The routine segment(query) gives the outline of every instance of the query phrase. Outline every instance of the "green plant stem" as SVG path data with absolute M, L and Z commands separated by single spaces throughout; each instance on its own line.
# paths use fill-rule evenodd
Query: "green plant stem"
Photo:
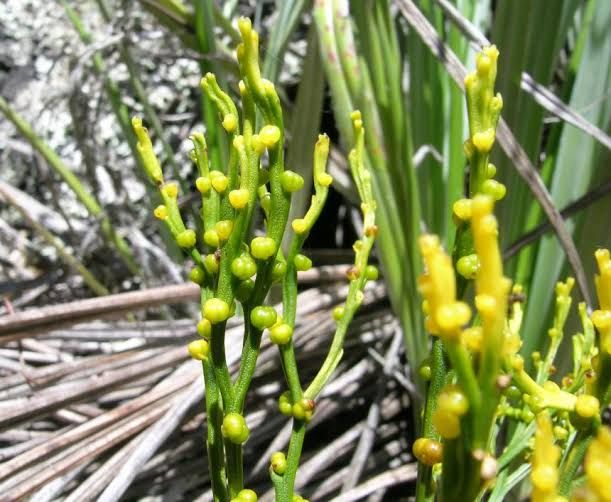
M 260 352 L 260 347 L 262 331 L 253 327 L 249 321 L 249 310 L 245 311 L 246 327 L 246 334 L 242 352 L 242 356 L 239 373 L 235 384 L 233 388 L 233 398 L 229 406 L 228 411 L 241 413 L 243 409 L 244 403 L 256 366 L 257 359 Z
M 292 340 L 288 343 L 279 347 L 283 367 L 291 398 L 291 402 L 295 403 L 303 397 L 303 393 L 301 385 L 294 352 L 294 346 Z
M 243 483 L 243 452 L 242 445 L 237 445 L 228 440 L 225 441 L 226 464 L 230 498 L 235 498 L 240 491 L 244 488 Z
M 221 393 L 224 407 L 227 408 L 233 401 L 233 389 L 231 383 L 231 379 L 227 365 L 225 351 L 224 339 L 226 323 L 225 322 L 213 325 L 210 343 L 212 364 L 214 369 L 216 381 Z
M 431 353 L 431 378 L 430 383 L 426 391 L 426 399 L 424 411 L 422 437 L 434 439 L 439 439 L 432 422 L 432 416 L 436 407 L 437 397 L 445 384 L 447 370 L 444 358 L 443 344 L 438 337 L 433 342 Z M 418 473 L 416 489 L 416 502 L 432 501 L 434 497 L 434 493 L 432 483 L 432 467 L 426 465 L 420 462 L 418 466 Z
M 223 414 L 222 405 L 220 399 L 219 389 L 217 385 L 213 368 L 209 361 L 202 361 L 203 372 L 205 384 L 205 399 L 207 418 L 207 441 L 208 461 L 209 471 L 214 498 L 214 502 L 228 502 L 228 497 L 224 464 L 224 450 L 221 429 Z
M 282 476 L 272 474 L 272 480 L 274 485 L 276 497 L 276 502 L 292 502 L 295 480 L 305 436 L 306 428 L 305 421 L 294 420 L 292 433 L 287 454 L 287 468 Z
M 588 447 L 594 436 L 592 430 L 580 430 L 577 434 L 573 443 L 570 449 L 570 453 L 561 467 L 559 474 L 559 480 L 558 491 L 559 495 L 567 497 L 570 492 L 571 485 L 583 460 Z
M 503 469 L 527 447 L 530 440 L 535 431 L 535 423 L 534 421 L 527 425 L 522 422 L 518 424 L 513 433 L 511 440 L 497 460 L 499 470 Z

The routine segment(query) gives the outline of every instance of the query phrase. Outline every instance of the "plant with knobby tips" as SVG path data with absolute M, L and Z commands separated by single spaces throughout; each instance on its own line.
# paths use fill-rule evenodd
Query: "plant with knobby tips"
M 315 145 L 313 167 L 314 194 L 306 214 L 290 222 L 290 237 L 286 255 L 281 249 L 293 193 L 304 188 L 304 180 L 300 175 L 285 168 L 283 112 L 274 85 L 260 76 L 258 37 L 247 18 L 238 22 L 242 40 L 236 51 L 242 80 L 238 83 L 242 106 L 241 116 L 232 98 L 219 87 L 214 75 L 208 73 L 200 82 L 204 91 L 217 110 L 230 143 L 227 166 L 210 165 L 204 134 L 194 132 L 192 158 L 200 174 L 194 185 L 201 194 L 201 232 L 187 227 L 178 208 L 178 183 L 165 180 L 148 134 L 139 118 L 133 118 L 133 127 L 138 139 L 138 150 L 148 175 L 158 186 L 163 203 L 154 210 L 155 216 L 164 222 L 178 244 L 195 262 L 189 278 L 201 287 L 201 319 L 196 326 L 200 339 L 189 343 L 188 350 L 192 357 L 202 362 L 206 395 L 208 460 L 214 497 L 219 501 L 249 502 L 257 499 L 255 492 L 244 487 L 242 447 L 251 434 L 244 417 L 244 404 L 255 369 L 263 334 L 267 331 L 271 342 L 278 347 L 288 390 L 279 397 L 279 411 L 294 421 L 288 452 L 275 452 L 271 457 L 270 474 L 278 502 L 303 501 L 293 490 L 307 424 L 314 414 L 316 399 L 339 363 L 348 326 L 363 299 L 366 282 L 377 278 L 377 269 L 367 263 L 377 231 L 370 175 L 363 163 L 364 127 L 358 110 L 351 115 L 356 144 L 349 156 L 351 171 L 361 199 L 364 235 L 354 244 L 355 260 L 348 273 L 349 286 L 345 305 L 334 312 L 337 327 L 329 351 L 313 381 L 306 388 L 301 383 L 292 340 L 296 317 L 297 275 L 313 266 L 311 260 L 300 252 L 323 208 L 332 178 L 325 170 L 329 148 L 329 138 L 322 134 Z M 236 314 L 238 302 L 244 317 L 244 336 L 239 373 L 235 381 L 230 377 L 225 351 L 225 330 L 228 319 Z M 265 303 L 273 283 L 280 283 L 282 291 L 282 313 Z M 252 237 L 252 228 L 257 206 L 261 206 L 265 221 L 265 234 Z M 258 116 L 263 125 L 257 130 Z
M 434 338 L 431 357 L 421 368 L 421 376 L 428 381 L 423 434 L 413 444 L 413 453 L 420 462 L 416 500 L 476 500 L 485 496 L 490 500 L 504 500 L 510 490 L 530 475 L 533 500 L 540 502 L 568 500 L 569 494 L 580 500 L 611 500 L 605 481 L 611 471 L 611 460 L 608 448 L 611 431 L 602 424 L 602 411 L 611 403 L 611 262 L 608 249 L 595 252 L 599 267 L 596 283 L 600 308 L 589 315 L 584 304 L 578 306 L 584 332 L 573 336 L 573 368 L 558 383 L 553 380 L 554 366 L 571 303 L 572 278 L 557 284 L 555 314 L 545 353 L 533 353 L 533 373 L 528 371 L 528 364 L 518 352 L 522 344 L 523 290 L 504 276 L 494 204 L 505 196 L 505 187 L 493 179 L 497 169 L 488 162 L 503 101 L 494 91 L 498 51 L 492 45 L 477 56 L 477 70 L 465 78 L 470 137 L 465 143 L 465 152 L 470 165 L 468 196 L 455 202 L 453 207 L 457 235 L 452 257 L 444 252 L 438 236 L 422 235 L 419 244 L 426 271 L 419 279 L 419 289 L 425 300 L 426 329 Z M 471 280 L 474 284 L 475 315 L 466 300 Z M 585 457 L 584 478 L 579 474 Z

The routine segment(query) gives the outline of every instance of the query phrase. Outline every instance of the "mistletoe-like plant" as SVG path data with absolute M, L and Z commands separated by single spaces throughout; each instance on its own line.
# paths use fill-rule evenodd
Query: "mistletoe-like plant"
M 158 185 L 163 203 L 154 210 L 155 216 L 164 222 L 178 244 L 195 262 L 189 278 L 201 286 L 201 319 L 197 325 L 199 339 L 188 344 L 189 354 L 202 363 L 206 395 L 208 460 L 215 502 L 251 502 L 257 499 L 255 492 L 244 487 L 242 448 L 251 433 L 243 416 L 245 400 L 254 373 L 263 333 L 268 330 L 271 342 L 278 346 L 288 390 L 279 397 L 279 410 L 294 421 L 288 452 L 276 452 L 271 456 L 270 473 L 278 502 L 303 501 L 294 491 L 294 483 L 307 425 L 315 410 L 315 400 L 339 363 L 347 328 L 362 300 L 366 281 L 377 278 L 377 270 L 367 263 L 376 233 L 375 210 L 369 172 L 363 167 L 364 131 L 359 111 L 352 114 L 356 144 L 349 156 L 351 171 L 362 202 L 364 235 L 354 244 L 355 262 L 348 272 L 349 288 L 345 305 L 334 313 L 337 326 L 328 354 L 312 382 L 304 389 L 300 379 L 292 340 L 296 314 L 297 273 L 311 268 L 312 262 L 300 252 L 324 205 L 332 178 L 325 170 L 329 148 L 329 137 L 321 134 L 315 146 L 313 168 L 314 194 L 306 215 L 289 223 L 292 233 L 286 257 L 281 249 L 293 193 L 305 187 L 301 175 L 284 168 L 285 131 L 280 100 L 273 84 L 260 76 L 258 34 L 252 29 L 250 20 L 242 17 L 238 24 L 242 40 L 237 49 L 240 74 L 241 116 L 231 97 L 220 89 L 213 74 L 206 74 L 201 83 L 203 90 L 217 109 L 230 144 L 227 166 L 210 165 L 203 133 L 194 133 L 192 157 L 199 172 L 195 187 L 201 194 L 201 235 L 185 225 L 178 207 L 178 184 L 165 180 L 148 134 L 140 119 L 133 118 L 133 126 L 138 138 L 138 149 L 149 177 Z M 236 313 L 236 302 L 240 302 L 244 320 L 244 336 L 239 373 L 234 380 L 229 373 L 225 351 L 225 332 L 227 320 Z M 282 313 L 264 303 L 274 282 L 282 284 Z M 253 237 L 251 233 L 257 205 L 263 209 L 266 233 Z M 258 114 L 264 124 L 256 131 Z

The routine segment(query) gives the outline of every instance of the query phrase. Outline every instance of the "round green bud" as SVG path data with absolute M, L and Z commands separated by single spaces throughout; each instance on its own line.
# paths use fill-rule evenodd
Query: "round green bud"
M 197 328 L 197 333 L 204 338 L 209 339 L 211 335 L 212 328 L 211 323 L 208 319 L 204 318 L 203 318 L 197 323 L 196 330 Z
M 306 411 L 301 404 L 299 402 L 292 405 L 292 415 L 295 419 L 300 420 L 304 420 L 305 418 L 305 413 Z
M 233 443 L 236 444 L 242 444 L 247 441 L 250 433 L 243 416 L 238 413 L 232 412 L 234 413 L 229 413 L 224 417 L 221 429 L 222 435 Z
M 251 241 L 251 245 L 250 247 L 252 256 L 257 259 L 262 260 L 266 260 L 270 258 L 276 254 L 277 248 L 275 241 L 269 237 L 256 237 Z
M 203 269 L 198 266 L 194 266 L 191 270 L 189 274 L 189 279 L 196 284 L 201 285 L 204 281 L 205 277 L 205 273 Z
M 287 266 L 285 261 L 280 260 L 276 260 L 273 266 L 272 271 L 272 281 L 276 282 L 282 280 L 286 272 Z
M 457 261 L 456 265 L 456 269 L 459 274 L 466 279 L 470 280 L 475 278 L 480 267 L 479 262 L 479 257 L 475 254 L 470 254 L 462 257 Z
M 522 396 L 522 393 L 517 386 L 513 385 L 510 385 L 505 389 L 504 393 L 507 398 L 512 402 L 516 402 L 520 400 Z
M 302 254 L 297 254 L 294 258 L 294 264 L 297 271 L 305 271 L 309 270 L 312 266 L 312 261 L 306 256 Z
M 203 194 L 205 194 L 209 192 L 211 188 L 211 182 L 209 177 L 198 177 L 196 180 L 196 187 L 199 192 Z
M 365 270 L 365 276 L 367 280 L 374 281 L 378 279 L 379 277 L 379 272 L 377 267 L 373 265 L 367 265 L 367 266 Z
M 336 306 L 333 310 L 332 314 L 333 318 L 336 322 L 339 322 L 342 318 L 344 314 L 345 310 L 345 306 Z
M 206 244 L 211 247 L 215 248 L 219 246 L 220 241 L 219 236 L 216 230 L 207 230 L 204 234 L 203 239 Z
M 291 340 L 293 332 L 293 328 L 289 325 L 285 323 L 274 325 L 274 326 L 270 328 L 270 341 L 275 344 L 280 345 L 285 345 Z
M 301 398 L 297 403 L 293 404 L 292 409 L 292 414 L 295 419 L 309 421 L 312 417 L 315 406 L 315 402 L 311 399 Z
M 271 194 L 267 193 L 265 195 L 261 197 L 260 202 L 261 206 L 267 214 L 268 213 L 269 213 L 271 209 Z
M 277 319 L 277 314 L 274 308 L 270 306 L 257 306 L 251 311 L 250 318 L 252 325 L 257 328 L 261 330 L 269 328 L 275 324 Z
M 281 451 L 277 451 L 271 455 L 270 466 L 273 472 L 279 475 L 283 475 L 286 470 L 287 466 L 287 462 L 285 454 Z
M 525 409 L 520 412 L 520 416 L 521 420 L 527 423 L 529 423 L 533 421 L 535 417 L 534 413 L 528 409 Z
M 200 339 L 189 343 L 188 346 L 188 351 L 191 357 L 197 360 L 207 360 L 210 351 L 210 347 L 208 342 L 204 339 Z
M 506 189 L 505 185 L 493 179 L 488 179 L 483 182 L 481 189 L 483 193 L 491 196 L 494 200 L 498 201 L 504 198 L 506 193 Z
M 232 273 L 240 280 L 245 280 L 251 278 L 257 271 L 257 267 L 256 263 L 249 254 L 243 253 L 232 261 L 231 266 Z
M 212 252 L 211 254 L 207 254 L 204 259 L 204 266 L 207 272 L 213 275 L 217 273 L 218 273 L 219 267 L 219 263 L 217 257 Z
M 176 237 L 176 241 L 178 245 L 182 248 L 190 248 L 194 246 L 196 242 L 196 235 L 194 231 L 190 229 L 188 229 L 179 233 Z
M 227 320 L 230 315 L 230 308 L 228 304 L 224 301 L 220 299 L 216 298 L 211 298 L 205 302 L 203 309 L 203 314 L 205 318 L 209 320 L 211 324 L 216 324 Z
M 238 286 L 235 293 L 236 297 L 240 302 L 245 303 L 249 300 L 251 296 L 254 289 L 254 280 L 248 279 L 241 282 Z
M 289 170 L 285 170 L 281 175 L 280 179 L 281 185 L 284 191 L 291 193 L 295 192 L 301 189 L 304 185 L 304 181 L 303 177 L 298 174 L 294 172 Z
M 281 394 L 279 398 L 278 405 L 279 410 L 283 415 L 288 416 L 292 416 L 292 404 L 290 400 L 290 395 L 289 390 Z
M 488 163 L 485 174 L 486 178 L 493 178 L 495 175 L 497 171 L 496 167 L 494 164 L 490 163 Z
M 418 369 L 418 373 L 421 379 L 426 382 L 430 381 L 432 374 L 432 370 L 430 364 L 428 364 L 422 363 Z
M 240 502 L 257 502 L 258 498 L 256 494 L 253 490 L 249 489 L 244 489 L 239 492 L 237 497 L 239 501 Z

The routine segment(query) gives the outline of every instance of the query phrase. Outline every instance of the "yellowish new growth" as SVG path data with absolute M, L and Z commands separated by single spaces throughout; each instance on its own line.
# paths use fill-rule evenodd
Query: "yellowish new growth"
M 557 496 L 558 472 L 558 461 L 562 450 L 554 444 L 554 437 L 552 423 L 548 413 L 544 411 L 537 416 L 537 428 L 535 434 L 535 441 L 534 450 L 531 459 L 532 470 L 531 475 L 531 479 L 533 487 L 532 498 L 532 502 L 557 502 L 562 499 Z
M 611 356 L 611 261 L 610 254 L 608 249 L 599 249 L 594 253 L 598 264 L 599 273 L 595 278 L 595 282 L 599 303 L 599 310 L 597 310 L 591 315 L 592 322 L 599 332 L 601 337 L 600 342 L 600 349 Z
M 471 313 L 467 304 L 456 301 L 456 281 L 451 259 L 444 251 L 437 236 L 431 235 L 424 235 L 419 238 L 420 250 L 426 265 L 426 272 L 420 276 L 418 283 L 421 294 L 425 297 L 427 314 L 426 325 L 428 331 L 434 335 L 439 335 L 445 339 L 455 340 L 459 337 L 461 327 L 469 321 Z
M 143 165 L 150 178 L 158 184 L 163 183 L 163 175 L 161 167 L 155 154 L 153 148 L 147 129 L 143 125 L 141 117 L 132 117 L 132 127 L 138 139 L 137 148 L 140 154 Z
M 593 500 L 599 500 L 602 502 L 611 502 L 611 491 L 609 488 L 609 480 L 611 480 L 611 428 L 604 426 L 599 429 L 597 437 L 593 440 L 588 449 L 585 459 L 585 469 L 588 489 L 594 494 Z
M 507 297 L 511 282 L 503 276 L 502 259 L 498 243 L 498 230 L 497 221 L 492 213 L 493 207 L 493 200 L 488 196 L 478 195 L 473 199 L 471 225 L 475 247 L 479 260 L 479 270 L 476 277 L 476 293 L 475 302 L 482 319 L 483 333 L 483 341 L 491 350 L 500 351 L 502 347 L 502 339 L 507 306 Z

